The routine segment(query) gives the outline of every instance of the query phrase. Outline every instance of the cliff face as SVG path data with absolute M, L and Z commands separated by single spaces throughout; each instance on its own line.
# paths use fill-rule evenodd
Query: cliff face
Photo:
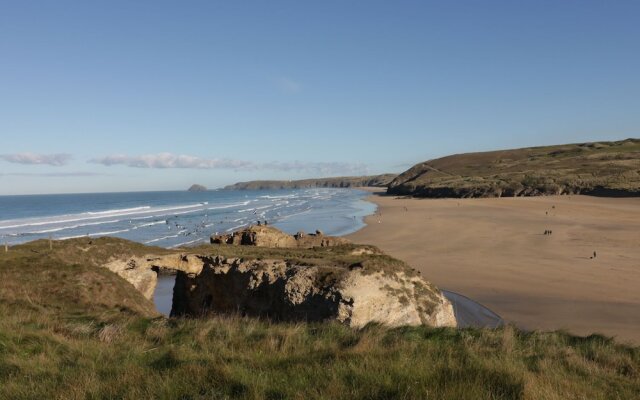
M 177 273 L 173 299 L 172 315 L 200 316 L 207 314 L 236 314 L 269 318 L 281 321 L 314 321 L 335 320 L 352 327 L 361 327 L 371 322 L 392 326 L 411 325 L 456 326 L 452 306 L 439 290 L 421 277 L 417 272 L 402 262 L 385 255 L 375 247 L 351 244 L 346 239 L 326 236 L 321 233 L 288 235 L 274 228 L 261 226 L 246 229 L 235 234 L 212 238 L 216 244 L 196 249 L 143 254 L 144 246 L 138 245 L 134 255 L 127 257 L 120 252 L 114 257 L 103 254 L 101 265 L 116 273 L 129 282 L 148 299 L 152 298 L 159 270 L 171 270 Z M 80 249 L 79 256 L 100 251 Z M 118 250 L 127 241 L 117 240 Z
M 204 266 L 199 274 L 178 273 L 174 293 L 173 316 L 185 315 L 198 316 L 209 313 L 236 313 L 282 321 L 316 321 L 335 320 L 352 327 L 362 327 L 371 322 L 377 322 L 389 326 L 416 325 L 445 326 L 457 326 L 451 304 L 434 288 L 415 274 L 409 274 L 402 270 L 390 275 L 382 271 L 365 271 L 361 265 L 348 268 L 326 265 L 309 266 L 282 260 L 264 260 L 244 261 L 234 258 L 210 257 L 203 258 Z
M 395 195 L 409 195 L 419 197 L 501 197 L 570 194 L 584 194 L 610 196 L 640 196 L 640 139 L 628 139 L 623 141 L 576 144 L 454 155 L 417 164 L 394 179 L 388 186 L 387 193 Z
M 385 187 L 398 175 L 394 174 L 385 174 L 380 175 L 357 177 L 343 177 L 286 181 L 280 181 L 276 180 L 270 181 L 257 181 L 241 182 L 224 187 L 225 190 L 266 190 L 289 189 L 316 188 L 342 188 L 365 187 Z

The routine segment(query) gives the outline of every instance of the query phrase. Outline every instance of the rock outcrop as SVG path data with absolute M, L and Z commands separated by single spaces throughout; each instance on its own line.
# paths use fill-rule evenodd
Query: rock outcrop
M 252 226 L 229 234 L 221 235 L 213 235 L 210 239 L 211 244 L 223 244 L 252 246 L 276 248 L 302 248 L 327 247 L 351 243 L 347 240 L 339 237 L 325 236 L 321 231 L 317 230 L 316 233 L 308 234 L 303 232 L 299 232 L 294 235 L 287 234 L 272 226 Z
M 289 235 L 269 226 L 255 226 L 232 234 L 214 238 L 215 243 L 228 243 L 232 245 L 214 245 L 210 254 L 194 254 L 186 252 L 141 255 L 142 248 L 137 248 L 135 256 L 111 258 L 102 265 L 127 280 L 147 298 L 152 299 L 159 271 L 172 271 L 176 273 L 176 283 L 174 289 L 172 315 L 196 317 L 212 313 L 235 314 L 268 318 L 279 321 L 317 321 L 334 320 L 353 327 L 361 327 L 373 322 L 391 326 L 412 325 L 457 326 L 452 307 L 439 290 L 421 277 L 417 272 L 402 262 L 385 255 L 373 246 L 354 245 L 341 238 L 326 236 L 322 233 Z
M 131 284 L 148 299 L 152 299 L 157 283 L 157 273 L 145 257 L 134 257 L 127 260 L 114 260 L 109 262 L 103 266 L 125 279 Z
M 174 273 L 178 271 L 184 272 L 190 274 L 198 274 L 202 271 L 203 264 L 197 256 L 185 254 L 171 254 L 167 255 L 153 255 L 137 256 L 126 259 L 118 259 L 112 260 L 102 266 L 117 274 L 129 282 L 148 299 L 152 299 L 157 283 L 157 276 L 160 271 L 170 271 Z
M 318 321 L 335 320 L 353 327 L 362 327 L 371 322 L 392 326 L 412 325 L 457 326 L 452 307 L 437 289 L 409 270 L 390 272 L 382 270 L 374 271 L 358 265 L 347 268 L 323 265 L 310 266 L 282 260 L 245 260 L 213 256 L 198 258 L 204 263 L 200 273 L 178 272 L 174 291 L 173 316 L 201 316 L 210 313 L 239 313 L 243 315 L 268 318 L 280 321 Z

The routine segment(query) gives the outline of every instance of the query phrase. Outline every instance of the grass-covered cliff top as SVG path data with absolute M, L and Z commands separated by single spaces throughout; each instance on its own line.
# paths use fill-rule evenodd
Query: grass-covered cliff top
M 484 197 L 579 193 L 599 195 L 640 195 L 640 139 L 628 139 L 624 141 L 584 143 L 453 155 L 420 163 L 400 175 L 389 184 L 387 193 L 398 195 L 410 195 L 422 197 Z
M 114 259 L 125 260 L 130 258 L 150 255 L 159 256 L 178 253 L 208 256 L 220 256 L 228 258 L 240 258 L 246 260 L 284 260 L 293 264 L 302 265 L 335 267 L 347 269 L 355 267 L 371 273 L 377 272 L 390 273 L 402 271 L 410 276 L 419 273 L 405 263 L 383 253 L 374 246 L 347 244 L 331 247 L 297 248 L 275 248 L 218 244 L 212 244 L 172 249 L 149 246 L 119 238 L 103 237 L 99 238 L 78 238 L 51 242 L 51 250 L 47 239 L 43 239 L 11 247 L 9 253 L 4 253 L 4 248 L 0 248 L 0 262 L 22 264 L 34 259 L 65 265 L 78 265 L 99 267 Z
M 163 250 L 116 239 L 92 239 L 92 250 L 78 240 L 54 243 L 51 251 L 46 240 L 14 247 L 7 253 L 0 250 L 0 398 L 15 399 L 131 398 L 203 399 L 218 398 L 267 399 L 556 399 L 577 398 L 600 399 L 634 399 L 640 392 L 640 348 L 631 348 L 599 335 L 581 338 L 562 333 L 527 333 L 508 327 L 499 330 L 411 328 L 388 329 L 374 325 L 358 331 L 335 324 L 277 324 L 243 318 L 169 319 L 157 315 L 152 304 L 119 276 L 95 265 L 114 255 L 156 253 Z M 202 246 L 194 252 L 255 251 L 250 257 L 274 256 L 274 252 L 293 251 L 291 257 L 313 254 L 308 250 L 239 248 Z
M 238 190 L 291 189 L 314 188 L 337 188 L 370 187 L 385 187 L 398 175 L 394 174 L 384 174 L 380 175 L 351 177 L 339 177 L 297 180 L 270 180 L 239 182 L 225 187 L 226 190 Z

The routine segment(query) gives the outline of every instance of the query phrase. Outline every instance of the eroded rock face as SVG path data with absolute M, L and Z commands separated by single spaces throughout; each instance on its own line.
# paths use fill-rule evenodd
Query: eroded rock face
M 198 256 L 194 255 L 179 254 L 163 255 L 164 256 L 149 255 L 138 257 L 134 257 L 124 260 L 119 259 L 113 260 L 103 266 L 119 275 L 129 282 L 148 299 L 152 299 L 157 283 L 157 274 L 160 269 L 175 271 L 181 271 L 190 274 L 199 274 L 203 267 L 204 263 Z
M 159 271 L 168 270 L 177 273 L 173 299 L 172 316 L 201 316 L 211 313 L 236 314 L 268 318 L 280 321 L 318 321 L 335 320 L 353 327 L 361 327 L 373 322 L 391 326 L 413 325 L 456 326 L 453 308 L 441 292 L 404 263 L 382 254 L 376 247 L 349 244 L 345 239 L 325 236 L 321 233 L 288 235 L 274 228 L 259 226 L 215 238 L 221 242 L 251 247 L 237 252 L 244 255 L 245 259 L 229 257 L 236 252 L 230 247 L 217 247 L 219 255 L 226 252 L 227 256 L 179 253 L 110 259 L 104 266 L 127 280 L 149 300 L 153 297 Z M 257 247 L 286 248 L 274 250 L 262 249 Z
M 150 265 L 147 265 L 147 261 L 145 257 L 134 257 L 127 260 L 113 260 L 102 266 L 119 275 L 130 283 L 148 299 L 152 299 L 157 283 L 157 272 L 152 269 Z
M 213 244 L 245 245 L 252 246 L 278 248 L 300 248 L 327 247 L 350 243 L 347 239 L 338 237 L 326 236 L 319 230 L 314 234 L 307 234 L 300 232 L 294 235 L 287 234 L 273 227 L 267 226 L 251 226 L 251 227 L 228 234 L 222 235 L 213 235 L 209 241 Z
M 172 316 L 200 316 L 210 313 L 237 313 L 283 321 L 318 321 L 335 320 L 353 327 L 361 327 L 371 322 L 375 322 L 390 326 L 414 325 L 447 326 L 457 326 L 451 305 L 438 290 L 418 276 L 410 276 L 402 272 L 386 273 L 382 271 L 370 273 L 360 268 L 347 269 L 339 267 L 297 265 L 280 260 L 260 260 L 244 261 L 232 258 L 216 257 L 201 257 L 204 264 L 201 272 L 196 274 L 178 272 L 174 294 Z

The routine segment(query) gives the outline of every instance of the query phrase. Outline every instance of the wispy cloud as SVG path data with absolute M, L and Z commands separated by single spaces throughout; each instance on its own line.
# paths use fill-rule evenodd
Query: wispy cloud
M 252 163 L 240 161 L 224 159 L 210 159 L 197 157 L 186 155 L 176 155 L 169 153 L 153 154 L 136 156 L 118 155 L 111 155 L 104 157 L 92 159 L 88 162 L 100 164 L 107 166 L 118 165 L 124 165 L 137 168 L 179 168 L 202 169 L 240 169 L 248 167 Z
M 293 162 L 273 162 L 261 164 L 254 169 L 264 169 L 282 171 L 300 171 L 310 173 L 329 175 L 340 174 L 348 175 L 355 174 L 368 174 L 368 169 L 366 165 L 361 163 L 329 162 L 309 162 L 295 161 Z
M 51 154 L 40 154 L 30 153 L 0 154 L 0 159 L 12 163 L 28 165 L 41 165 L 62 166 L 67 164 L 72 157 L 70 154 L 63 153 Z
M 109 174 L 89 172 L 78 171 L 76 172 L 64 172 L 42 173 L 0 173 L 0 177 L 6 176 L 29 177 L 82 177 L 101 176 L 105 176 Z
M 275 78 L 275 83 L 280 90 L 286 93 L 296 93 L 302 90 L 302 85 L 294 80 L 286 77 Z
M 122 165 L 135 168 L 160 168 L 211 169 L 226 169 L 250 171 L 255 170 L 294 171 L 318 174 L 365 174 L 368 170 L 366 165 L 361 163 L 329 162 L 305 162 L 301 161 L 287 162 L 275 162 L 257 163 L 249 161 L 212 158 L 205 158 L 186 155 L 176 155 L 169 153 L 160 153 L 136 156 L 122 155 L 111 155 L 90 160 L 89 162 L 107 166 Z

